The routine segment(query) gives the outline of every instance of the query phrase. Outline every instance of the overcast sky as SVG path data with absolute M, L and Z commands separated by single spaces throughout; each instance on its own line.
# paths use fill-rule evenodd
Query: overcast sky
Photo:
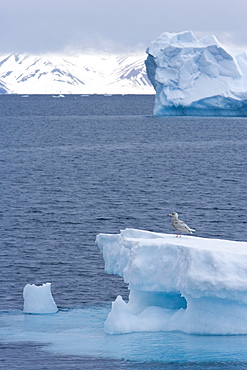
M 163 32 L 178 32 L 191 29 L 198 36 L 214 33 L 220 42 L 228 46 L 232 45 L 247 48 L 247 0 L 114 0 L 0 0 L 0 52 L 25 52 L 34 53 L 57 52 L 91 49 L 113 51 L 117 52 L 126 51 L 144 51 L 151 41 L 156 38 Z

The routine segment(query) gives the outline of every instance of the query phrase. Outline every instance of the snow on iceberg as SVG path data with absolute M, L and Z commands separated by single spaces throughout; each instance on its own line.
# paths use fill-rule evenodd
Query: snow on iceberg
M 215 36 L 205 36 L 198 40 L 191 31 L 177 33 L 164 33 L 150 44 L 147 50 L 148 57 L 145 62 L 148 76 L 156 91 L 154 114 L 158 116 L 179 115 L 220 116 L 247 116 L 247 56 L 245 52 L 241 52 L 235 55 L 224 48 L 218 41 Z
M 115 334 L 143 331 L 181 331 L 192 334 L 247 334 L 247 242 L 242 242 L 202 238 L 191 236 L 185 236 L 176 239 L 174 235 L 131 229 L 126 229 L 117 234 L 97 234 L 96 242 L 103 253 L 105 268 L 108 273 L 120 275 L 129 286 L 130 292 L 128 304 L 119 296 L 112 304 L 112 308 L 105 323 L 105 332 Z
M 24 287 L 23 294 L 24 302 L 24 306 L 23 310 L 25 313 L 44 314 L 54 313 L 58 311 L 57 306 L 52 296 L 51 291 L 51 283 L 47 283 L 40 286 L 37 286 L 33 284 L 28 284 Z

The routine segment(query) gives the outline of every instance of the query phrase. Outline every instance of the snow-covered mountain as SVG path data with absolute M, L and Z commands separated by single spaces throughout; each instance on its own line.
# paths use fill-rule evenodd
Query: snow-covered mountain
M 39 56 L 20 54 L 0 54 L 0 93 L 33 94 L 141 94 L 154 94 L 154 90 L 147 76 L 144 62 L 146 54 L 121 56 L 111 55 L 107 53 L 95 54 L 83 54 L 75 55 L 47 55 Z

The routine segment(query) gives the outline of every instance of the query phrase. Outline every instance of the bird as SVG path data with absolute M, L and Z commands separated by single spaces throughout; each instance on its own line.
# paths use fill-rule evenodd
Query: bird
M 176 237 L 177 237 L 180 235 L 181 238 L 182 233 L 187 233 L 192 234 L 197 230 L 192 229 L 183 221 L 178 219 L 178 214 L 175 212 L 170 213 L 172 214 L 168 214 L 168 216 L 172 217 L 172 225 L 176 231 L 177 233 Z

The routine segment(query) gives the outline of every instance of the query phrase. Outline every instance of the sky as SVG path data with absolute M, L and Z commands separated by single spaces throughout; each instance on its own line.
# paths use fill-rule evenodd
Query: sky
M 178 32 L 190 30 L 198 37 L 209 34 L 214 34 L 223 45 L 247 49 L 247 0 L 241 0 L 109 0 L 0 0 L 0 53 L 11 52 L 21 52 L 33 54 L 56 53 L 71 53 L 81 51 L 107 51 L 119 53 L 126 52 L 136 52 L 145 51 L 151 41 L 158 37 L 162 32 Z

